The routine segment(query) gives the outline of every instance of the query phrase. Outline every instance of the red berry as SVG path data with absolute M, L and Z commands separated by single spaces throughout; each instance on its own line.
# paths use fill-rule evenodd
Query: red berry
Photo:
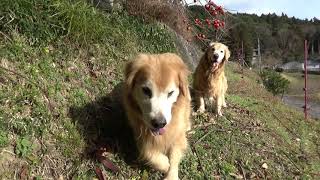
M 209 13 L 214 16 L 215 16 L 219 13 L 218 12 L 214 10 Z
M 208 25 L 210 25 L 210 21 L 211 20 L 207 19 L 205 20 Z
M 221 11 L 222 9 L 222 7 L 220 6 L 218 6 L 214 9 L 217 11 Z
M 221 6 L 217 6 L 216 5 L 215 10 L 221 14 L 224 14 L 224 11 L 222 7 Z
M 196 24 L 200 26 L 202 25 L 202 22 L 197 18 L 196 17 L 195 22 Z
M 205 9 L 209 11 L 211 7 L 209 4 L 206 4 L 205 7 Z
M 216 19 L 214 21 L 214 26 L 216 29 L 220 27 L 220 20 Z

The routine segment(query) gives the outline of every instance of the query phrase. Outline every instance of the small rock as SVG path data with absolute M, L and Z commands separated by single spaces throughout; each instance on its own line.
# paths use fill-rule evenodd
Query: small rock
M 267 163 L 263 163 L 262 166 L 262 168 L 267 169 L 268 169 L 268 167 Z

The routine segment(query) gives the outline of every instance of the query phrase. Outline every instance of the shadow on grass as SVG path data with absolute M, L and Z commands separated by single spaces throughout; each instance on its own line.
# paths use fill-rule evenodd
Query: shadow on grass
M 74 123 L 78 125 L 78 129 L 81 133 L 87 144 L 87 147 L 85 152 L 85 156 L 92 159 L 95 159 L 95 153 L 98 149 L 103 148 L 107 148 L 107 151 L 110 152 L 117 153 L 126 163 L 131 165 L 136 164 L 137 154 L 137 149 L 135 144 L 133 135 L 132 131 L 127 122 L 125 112 L 123 107 L 121 101 L 122 84 L 118 84 L 113 90 L 113 91 L 105 96 L 99 98 L 92 102 L 85 105 L 81 107 L 71 107 L 69 113 Z

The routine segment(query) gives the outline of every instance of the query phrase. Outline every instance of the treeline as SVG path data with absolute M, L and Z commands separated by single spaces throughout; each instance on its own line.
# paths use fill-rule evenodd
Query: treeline
M 288 17 L 285 13 L 280 16 L 273 14 L 264 14 L 260 16 L 256 15 L 241 13 L 233 14 L 227 13 L 225 16 L 226 26 L 222 40 L 227 42 L 229 46 L 236 55 L 243 46 L 245 60 L 249 63 L 251 63 L 254 49 L 256 49 L 258 45 L 258 37 L 260 40 L 260 44 L 262 56 L 265 64 L 275 64 L 293 61 L 299 61 L 303 60 L 304 54 L 304 40 L 307 39 L 309 43 L 309 48 L 308 49 L 311 59 L 318 59 L 320 56 L 320 20 L 316 18 L 309 20 L 307 19 L 303 20 L 293 17 Z M 191 12 L 190 19 L 192 20 L 197 17 L 203 19 L 212 18 L 205 10 L 202 6 L 191 6 L 187 8 Z M 215 33 L 213 29 L 210 33 Z

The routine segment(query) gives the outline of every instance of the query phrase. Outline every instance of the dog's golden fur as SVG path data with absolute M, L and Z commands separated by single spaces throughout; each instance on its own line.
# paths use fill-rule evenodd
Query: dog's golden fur
M 178 165 L 187 147 L 186 131 L 190 128 L 190 122 L 191 100 L 188 85 L 187 76 L 189 72 L 188 69 L 181 59 L 177 55 L 170 53 L 163 54 L 157 54 L 153 55 L 149 54 L 141 54 L 127 64 L 125 71 L 125 83 L 123 100 L 129 123 L 133 130 L 138 148 L 140 153 L 140 157 L 150 165 L 156 169 L 166 173 L 166 179 L 178 179 Z M 179 94 L 176 101 L 171 107 L 172 117 L 170 123 L 165 126 L 166 130 L 164 134 L 156 136 L 152 134 L 149 128 L 144 122 L 144 116 L 136 98 L 134 92 L 147 80 L 152 82 L 159 91 L 163 91 L 170 83 L 174 83 L 179 88 Z
M 202 57 L 195 71 L 194 76 L 193 86 L 195 93 L 195 98 L 196 106 L 198 107 L 198 111 L 203 112 L 205 108 L 204 98 L 209 98 L 213 106 L 216 113 L 221 116 L 222 115 L 221 108 L 222 106 L 226 106 L 225 100 L 225 96 L 227 89 L 227 79 L 224 72 L 224 67 L 226 62 L 230 56 L 230 52 L 227 46 L 221 43 L 215 42 L 210 44 L 204 55 Z M 213 65 L 214 52 L 223 52 L 224 57 L 221 62 L 216 65 Z

